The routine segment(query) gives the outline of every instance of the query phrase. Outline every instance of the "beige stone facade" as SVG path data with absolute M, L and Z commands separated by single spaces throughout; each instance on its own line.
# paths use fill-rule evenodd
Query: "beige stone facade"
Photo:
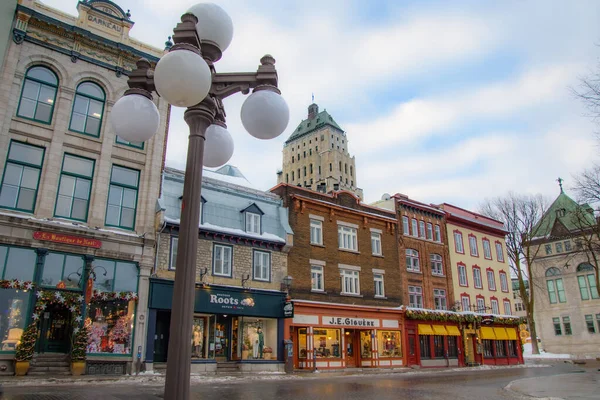
M 14 24 L 15 30 L 8 48 L 0 83 L 0 160 L 3 171 L 2 190 L 8 192 L 10 175 L 6 166 L 16 161 L 9 157 L 9 149 L 16 143 L 44 150 L 41 162 L 36 167 L 39 177 L 34 188 L 37 194 L 30 209 L 8 206 L 5 202 L 0 209 L 0 245 L 9 248 L 45 249 L 38 254 L 34 284 L 43 286 L 38 277 L 44 275 L 44 251 L 80 256 L 93 256 L 92 271 L 101 259 L 135 264 L 139 281 L 130 285 L 139 297 L 135 309 L 131 309 L 128 318 L 135 319 L 133 338 L 122 350 L 131 357 L 120 359 L 130 362 L 135 359 L 138 346 L 144 347 L 145 321 L 147 310 L 148 277 L 154 264 L 155 222 L 155 207 L 159 194 L 168 125 L 169 105 L 156 95 L 154 100 L 160 113 L 161 121 L 157 134 L 143 145 L 119 143 L 110 123 L 110 110 L 127 88 L 127 75 L 135 66 L 135 61 L 144 56 L 154 65 L 164 52 L 128 37 L 133 23 L 118 5 L 109 1 L 78 2 L 78 16 L 69 15 L 32 0 L 19 0 Z M 68 218 L 57 211 L 60 183 L 64 176 L 64 161 L 66 155 L 92 160 L 93 168 L 88 180 L 90 186 L 84 218 Z M 55 98 L 45 101 L 53 107 L 48 120 L 24 117 L 19 110 L 30 69 L 40 67 L 56 76 Z M 92 116 L 99 120 L 98 135 L 80 133 L 73 129 L 72 121 L 78 88 L 87 81 L 104 94 L 101 111 L 93 113 L 88 107 L 87 122 Z M 130 207 L 134 222 L 129 226 L 124 222 L 124 208 L 119 208 L 119 224 L 109 223 L 106 216 L 115 210 L 109 210 L 109 186 L 120 177 L 116 166 L 135 171 L 138 181 L 130 193 L 135 192 L 134 200 L 121 200 L 120 207 Z M 88 358 L 88 362 L 116 360 L 112 354 L 96 354 Z M 36 231 L 52 236 L 53 240 L 35 240 Z M 112 281 L 110 290 L 118 290 L 119 284 Z M 62 283 L 67 277 L 61 276 L 58 289 Z M 62 235 L 71 237 L 70 245 Z M 7 354 L 2 357 L 8 360 L 13 355 Z M 96 275 L 103 276 L 99 268 Z
M 307 119 L 302 121 L 286 142 L 283 149 L 283 156 L 282 169 L 278 174 L 278 183 L 285 183 L 327 193 L 332 191 L 343 190 L 350 191 L 362 199 L 364 194 L 358 186 L 356 174 L 355 158 L 349 154 L 348 136 L 337 124 L 326 110 L 319 112 L 317 104 L 310 104 Z

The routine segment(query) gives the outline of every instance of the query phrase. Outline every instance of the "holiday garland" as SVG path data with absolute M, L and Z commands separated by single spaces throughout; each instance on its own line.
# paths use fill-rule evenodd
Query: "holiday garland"
M 404 316 L 408 319 L 419 320 L 442 321 L 440 322 L 472 323 L 477 322 L 481 323 L 484 318 L 491 319 L 494 323 L 506 325 L 518 325 L 526 319 L 519 317 L 491 315 L 478 314 L 469 312 L 458 312 L 435 310 L 411 309 L 407 309 Z
M 0 280 L 0 287 L 6 289 L 32 290 L 34 286 L 33 282 L 29 281 L 21 281 L 14 279 L 16 280 Z
M 94 291 L 90 300 L 98 302 L 100 301 L 123 300 L 129 301 L 130 300 L 138 300 L 138 296 L 136 292 L 102 292 L 95 290 Z
M 15 361 L 30 361 L 33 356 L 38 333 L 37 326 L 35 323 L 32 323 L 25 331 L 21 337 L 20 343 L 16 346 L 15 357 Z

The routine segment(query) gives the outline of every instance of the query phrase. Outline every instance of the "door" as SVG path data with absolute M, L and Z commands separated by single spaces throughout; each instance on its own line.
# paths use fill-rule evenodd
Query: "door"
M 360 342 L 356 339 L 356 331 L 352 330 L 346 330 L 345 338 L 346 356 L 346 367 L 351 368 L 356 367 L 357 364 L 356 359 L 360 352 L 360 347 L 356 344 Z
M 219 361 L 227 361 L 230 355 L 231 317 L 226 316 L 222 315 L 217 315 L 215 327 L 215 358 Z
M 417 347 L 416 346 L 416 335 L 413 330 L 412 334 L 409 331 L 408 338 L 408 358 L 407 362 L 409 366 L 412 365 L 418 365 L 416 351 Z
M 39 350 L 43 353 L 49 352 L 60 353 L 68 353 L 70 349 L 70 340 L 72 332 L 71 319 L 71 311 L 62 307 L 52 306 L 46 309 L 42 316 L 40 331 L 40 345 Z
M 166 362 L 167 360 L 170 325 L 171 313 L 166 311 L 158 311 L 156 319 L 156 327 L 154 341 L 154 356 L 153 358 L 154 362 Z
M 473 335 L 468 335 L 466 336 L 465 357 L 465 361 L 467 365 L 473 365 L 475 362 L 475 348 L 474 339 Z

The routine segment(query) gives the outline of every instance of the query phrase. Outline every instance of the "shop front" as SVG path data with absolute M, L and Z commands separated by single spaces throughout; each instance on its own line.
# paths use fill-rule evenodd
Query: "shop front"
M 286 333 L 294 344 L 294 367 L 298 369 L 337 369 L 363 367 L 376 368 L 389 368 L 404 366 L 403 358 L 401 326 L 401 312 L 397 309 L 341 305 L 294 300 L 295 318 L 286 321 Z
M 286 302 L 286 296 L 283 292 L 212 285 L 196 285 L 191 346 L 192 360 L 192 372 L 215 372 L 218 364 L 235 363 L 240 370 L 283 370 L 283 345 L 284 309 Z M 149 320 L 145 361 L 148 368 L 164 366 L 167 361 L 173 288 L 173 282 L 169 280 L 151 279 L 149 301 Z
M 478 359 L 482 365 L 510 365 L 523 363 L 521 348 L 517 333 L 518 327 L 513 325 L 507 326 L 481 326 L 478 332 L 477 341 Z
M 453 367 L 463 365 L 462 356 L 463 350 L 460 331 L 457 323 L 446 322 L 431 320 L 406 320 L 407 344 L 407 366 L 435 367 Z

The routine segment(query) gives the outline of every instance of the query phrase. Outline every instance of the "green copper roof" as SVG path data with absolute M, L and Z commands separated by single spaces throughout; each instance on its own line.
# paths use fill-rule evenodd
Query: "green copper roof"
M 325 110 L 320 112 L 316 113 L 313 118 L 308 118 L 302 121 L 297 127 L 287 140 L 286 144 L 299 138 L 309 133 L 320 129 L 326 126 L 330 126 L 335 129 L 343 132 L 342 128 L 338 125 L 329 113 Z M 314 109 L 318 110 L 316 104 L 312 104 L 309 108 L 309 113 L 312 106 Z
M 546 237 L 551 235 L 555 227 L 565 229 L 570 232 L 580 230 L 582 224 L 574 217 L 574 213 L 579 210 L 584 212 L 582 215 L 587 219 L 586 224 L 592 225 L 596 223 L 593 212 L 586 212 L 593 209 L 587 204 L 579 204 L 572 199 L 561 190 L 560 194 L 551 205 L 533 231 L 535 237 Z

